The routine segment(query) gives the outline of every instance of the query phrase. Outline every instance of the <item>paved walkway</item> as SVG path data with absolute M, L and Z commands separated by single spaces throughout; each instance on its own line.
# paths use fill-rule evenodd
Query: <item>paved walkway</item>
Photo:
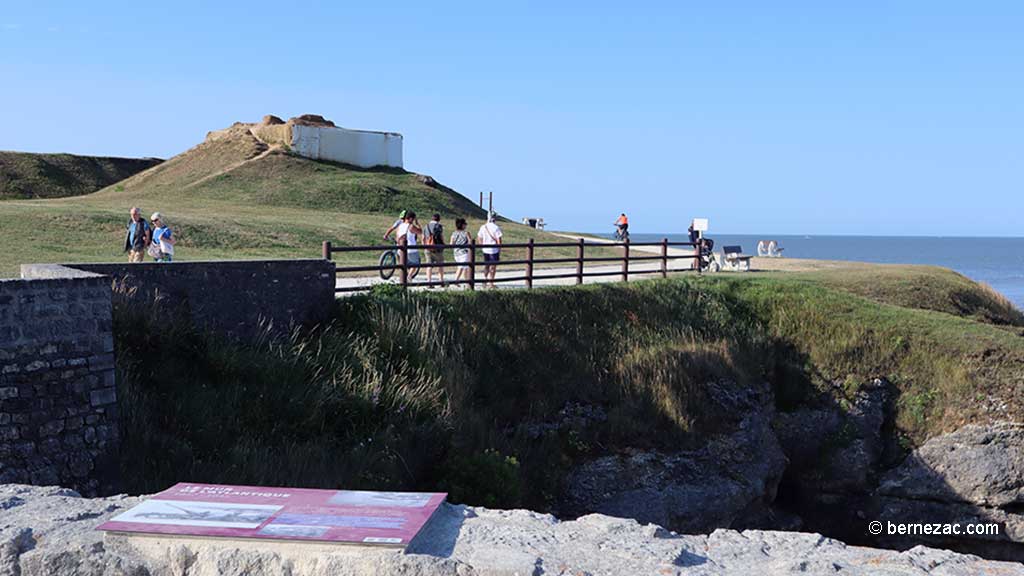
M 569 274 L 575 274 L 576 270 L 575 266 L 551 268 L 535 268 L 534 286 L 576 285 L 576 278 L 543 279 L 538 276 Z M 609 276 L 583 277 L 584 284 L 615 282 L 621 281 L 621 264 L 615 263 L 609 265 L 585 264 L 584 273 L 609 273 Z M 629 262 L 629 276 L 631 280 L 658 277 L 661 264 L 657 261 Z M 336 288 L 371 287 L 376 284 L 397 282 L 397 274 L 389 281 L 384 281 L 379 276 L 338 278 L 336 282 Z M 525 266 L 498 266 L 497 279 L 521 277 L 525 274 Z M 668 261 L 668 271 L 673 272 L 690 271 L 691 259 L 674 259 Z M 560 233 L 555 233 L 560 237 L 573 240 L 583 238 L 589 243 L 615 244 L 613 240 Z M 654 246 L 633 246 L 630 251 L 634 256 L 638 252 L 660 255 L 662 248 Z M 517 288 L 525 288 L 525 281 L 496 282 L 496 287 L 504 289 Z M 477 289 L 483 289 L 483 266 L 478 262 L 477 269 Z M 454 279 L 455 263 L 446 263 L 445 271 L 447 280 Z M 676 248 L 669 248 L 669 255 L 674 256 L 690 255 L 692 251 Z M 421 270 L 411 285 L 415 289 L 417 282 L 425 282 L 426 270 Z M 447 289 L 468 289 L 467 285 L 447 287 Z M 426 289 L 422 286 L 416 289 Z

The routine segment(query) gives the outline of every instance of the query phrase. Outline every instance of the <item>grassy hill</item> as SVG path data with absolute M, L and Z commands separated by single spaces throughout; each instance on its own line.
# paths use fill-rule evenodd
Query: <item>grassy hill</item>
M 0 151 L 0 200 L 12 198 L 26 199 L 77 196 L 90 193 L 159 164 L 161 160 L 153 158 L 127 158 L 80 156 L 68 154 L 46 154 Z
M 474 230 L 486 214 L 467 198 L 427 176 L 392 168 L 364 169 L 335 163 L 315 161 L 294 155 L 284 148 L 263 143 L 243 126 L 235 126 L 175 157 L 92 194 L 60 199 L 0 201 L 0 228 L 4 231 L 0 256 L 0 277 L 17 276 L 21 262 L 119 261 L 124 257 L 121 251 L 123 232 L 130 206 L 139 206 L 146 215 L 160 210 L 179 236 L 177 260 L 317 257 L 324 239 L 339 245 L 376 244 L 401 209 L 415 209 L 424 223 L 434 211 L 441 213 L 449 229 L 453 217 L 466 216 Z M 509 222 L 503 224 L 509 241 L 523 241 L 530 237 L 552 241 L 555 237 Z M 342 256 L 350 263 L 375 261 L 375 254 Z

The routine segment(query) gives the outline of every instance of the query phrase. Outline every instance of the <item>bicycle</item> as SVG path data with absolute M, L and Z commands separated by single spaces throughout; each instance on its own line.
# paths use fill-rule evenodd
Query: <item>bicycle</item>
M 389 280 L 400 266 L 398 264 L 398 248 L 393 248 L 382 253 L 379 259 L 380 277 L 384 280 Z M 413 280 L 418 273 L 420 268 L 419 265 L 409 265 L 406 279 Z M 415 250 L 415 248 L 410 248 L 410 250 Z
M 621 227 L 617 227 L 614 234 L 616 241 L 621 242 L 625 242 L 629 241 L 630 236 L 628 230 Z

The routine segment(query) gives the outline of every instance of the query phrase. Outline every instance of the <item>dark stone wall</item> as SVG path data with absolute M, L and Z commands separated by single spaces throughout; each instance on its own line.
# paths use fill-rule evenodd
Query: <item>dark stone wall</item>
M 155 303 L 162 310 L 182 312 L 190 316 L 196 326 L 227 336 L 245 340 L 258 333 L 260 327 L 269 324 L 275 332 L 282 333 L 297 325 L 308 327 L 323 322 L 330 317 L 335 301 L 335 266 L 333 262 L 309 259 L 305 260 L 225 261 L 124 264 L 67 264 L 62 267 L 106 275 L 114 287 L 114 297 L 147 304 Z M 38 265 L 23 265 L 22 277 L 42 277 L 61 273 L 54 266 Z
M 79 274 L 69 278 L 26 280 L 0 280 L 0 483 L 22 483 L 69 486 L 88 496 L 116 490 L 119 423 L 115 379 L 111 312 L 112 304 L 109 280 L 95 275 Z

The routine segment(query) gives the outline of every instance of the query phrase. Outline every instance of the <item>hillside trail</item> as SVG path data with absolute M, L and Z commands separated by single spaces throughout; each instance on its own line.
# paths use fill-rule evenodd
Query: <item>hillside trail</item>
M 265 158 L 271 154 L 281 149 L 281 147 L 276 145 L 269 145 L 265 150 L 254 156 L 234 163 L 200 178 L 182 187 L 183 190 L 193 188 L 222 175 L 235 170 L 249 163 Z

